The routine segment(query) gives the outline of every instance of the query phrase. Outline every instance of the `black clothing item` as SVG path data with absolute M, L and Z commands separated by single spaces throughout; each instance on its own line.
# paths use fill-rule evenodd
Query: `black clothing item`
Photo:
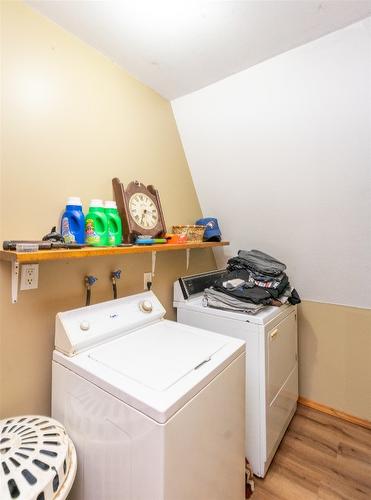
M 277 276 L 273 276 L 263 275 L 251 270 L 251 269 L 247 268 L 243 260 L 238 257 L 235 257 L 228 260 L 227 271 L 232 272 L 242 273 L 242 272 L 246 273 L 247 272 L 251 281 L 253 280 L 265 283 L 272 282 L 278 283 L 287 278 L 287 274 L 283 272 Z M 244 278 L 241 277 L 241 279 L 246 279 Z M 241 276 L 237 276 L 235 277 L 239 277 Z
M 243 250 L 239 250 L 238 257 L 234 257 L 228 261 L 228 269 L 234 270 L 235 269 L 248 269 L 259 275 L 271 277 L 273 279 L 281 275 L 286 270 L 286 265 L 277 260 L 273 257 L 258 250 L 253 250 L 247 251 Z
M 249 288 L 243 288 L 243 287 L 232 290 L 228 290 L 223 287 L 214 286 L 215 289 L 240 300 L 256 304 L 270 305 L 272 298 L 267 289 L 257 287 Z
M 243 250 L 239 250 L 238 256 L 248 262 L 249 268 L 265 275 L 276 276 L 280 275 L 286 269 L 286 265 L 275 258 L 259 250 L 253 249 L 249 251 Z
M 301 300 L 299 295 L 295 288 L 293 289 L 291 293 L 291 295 L 288 299 L 288 302 L 293 305 L 297 305 L 297 304 L 301 303 Z
M 233 271 L 228 273 L 214 282 L 214 288 L 217 290 L 232 296 L 236 298 L 257 304 L 269 304 L 272 298 L 277 299 L 289 285 L 289 281 L 287 275 L 284 276 L 279 286 L 274 289 L 255 286 L 253 287 L 246 287 L 242 286 L 235 289 L 227 289 L 222 285 L 225 281 L 238 278 L 248 282 L 250 274 L 248 270 L 241 270 L 237 271 Z
M 237 270 L 229 272 L 221 278 L 217 279 L 214 283 L 214 287 L 223 291 L 227 289 L 223 287 L 223 282 L 237 278 L 241 279 L 248 282 L 250 277 L 250 272 L 245 269 L 243 270 Z M 283 293 L 283 292 L 287 287 L 289 283 L 289 279 L 285 273 L 284 273 L 281 281 L 277 288 L 268 288 L 255 286 L 251 288 L 252 287 L 245 287 L 250 289 L 257 288 L 262 288 L 265 290 L 267 290 L 272 297 L 276 298 Z
M 278 298 L 286 289 L 289 285 L 289 279 L 287 275 L 285 273 L 284 276 L 281 281 L 277 288 L 266 288 L 266 290 L 268 290 L 273 298 Z
M 244 259 L 239 258 L 241 257 L 235 256 L 237 257 L 233 257 L 228 260 L 228 264 L 227 269 L 231 271 L 246 270 L 248 269 L 247 265 Z

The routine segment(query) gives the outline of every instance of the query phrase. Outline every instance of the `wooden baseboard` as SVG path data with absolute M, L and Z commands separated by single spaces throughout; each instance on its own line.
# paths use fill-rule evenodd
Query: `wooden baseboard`
M 330 407 L 307 399 L 299 396 L 298 403 L 302 405 L 319 411 L 339 418 L 346 421 L 363 427 L 371 430 L 371 421 L 370 421 L 353 416 L 341 411 L 334 409 Z

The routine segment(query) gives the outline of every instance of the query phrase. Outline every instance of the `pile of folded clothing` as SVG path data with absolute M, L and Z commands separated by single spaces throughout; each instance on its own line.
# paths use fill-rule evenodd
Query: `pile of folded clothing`
M 286 265 L 273 257 L 258 250 L 240 250 L 237 257 L 229 259 L 226 273 L 214 282 L 213 286 L 204 290 L 204 301 L 206 306 L 217 308 L 255 314 L 264 307 L 268 305 L 280 306 L 287 301 L 292 304 L 300 304 L 300 298 L 296 290 L 291 287 L 286 272 Z

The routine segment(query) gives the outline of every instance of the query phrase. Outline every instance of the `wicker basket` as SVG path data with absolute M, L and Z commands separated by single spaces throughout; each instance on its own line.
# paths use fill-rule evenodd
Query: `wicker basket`
M 176 225 L 178 226 L 173 226 L 173 233 L 176 234 L 186 234 L 187 236 L 187 240 L 189 241 L 198 242 L 202 242 L 206 226 L 200 225 Z

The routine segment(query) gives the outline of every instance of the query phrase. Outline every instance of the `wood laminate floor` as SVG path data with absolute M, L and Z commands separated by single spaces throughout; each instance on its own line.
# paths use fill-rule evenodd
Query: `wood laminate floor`
M 371 500 L 371 431 L 329 415 L 299 405 L 298 409 L 280 446 L 264 480 L 255 478 L 255 491 L 251 500 L 310 500 L 314 499 L 329 500 L 341 499 L 352 500 Z

